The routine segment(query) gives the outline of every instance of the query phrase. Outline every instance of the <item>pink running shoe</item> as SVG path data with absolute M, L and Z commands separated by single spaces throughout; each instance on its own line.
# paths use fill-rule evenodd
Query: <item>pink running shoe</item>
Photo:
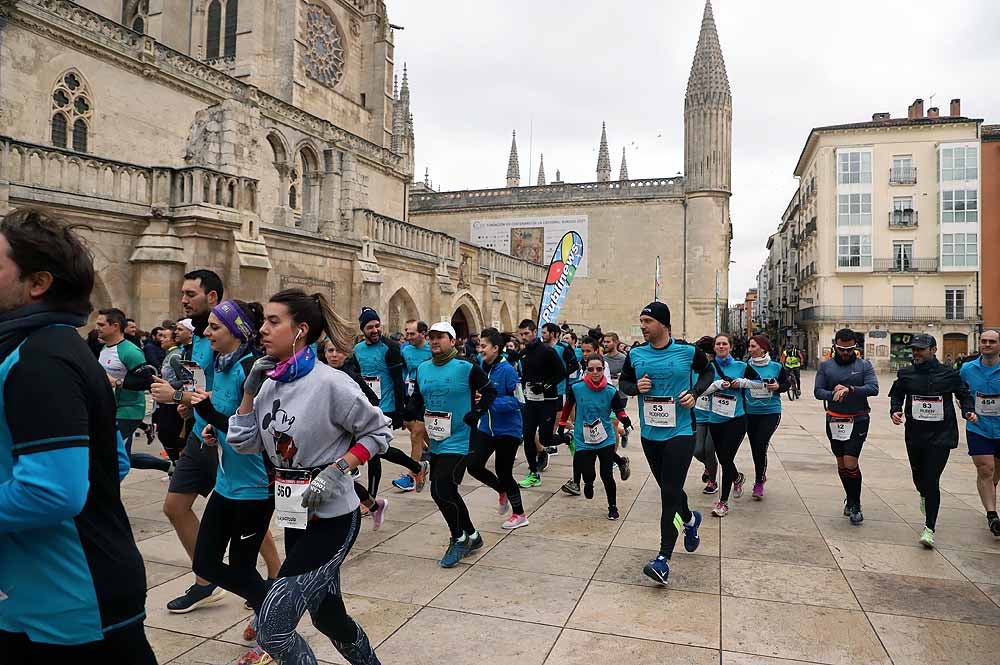
M 506 530 L 513 530 L 524 526 L 528 526 L 529 524 L 528 518 L 523 514 L 514 514 L 502 524 L 502 528 Z
M 762 500 L 764 496 L 764 484 L 759 482 L 754 484 L 752 492 L 752 498 L 755 500 Z
M 372 513 L 373 525 L 373 531 L 378 531 L 382 525 L 388 505 L 388 500 L 380 497 L 375 499 L 375 502 L 378 506 L 378 510 Z
M 732 490 L 733 498 L 739 499 L 743 496 L 744 490 L 745 476 L 743 473 L 739 473 L 734 481 Z
M 729 511 L 728 503 L 720 500 L 715 506 L 712 511 L 712 515 L 719 517 L 723 517 L 727 515 Z
M 255 646 L 240 658 L 236 663 L 236 665 L 267 665 L 274 662 L 274 659 L 265 651 L 259 646 Z
M 509 501 L 506 493 L 502 491 L 499 495 L 499 500 L 498 504 L 497 513 L 500 516 L 504 516 L 507 512 L 509 508 Z

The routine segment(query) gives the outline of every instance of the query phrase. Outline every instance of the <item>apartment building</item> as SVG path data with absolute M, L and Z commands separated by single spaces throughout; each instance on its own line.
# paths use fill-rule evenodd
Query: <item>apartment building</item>
M 909 362 L 909 337 L 921 331 L 937 336 L 940 356 L 963 354 L 973 349 L 982 320 L 980 203 L 980 119 L 963 117 L 959 99 L 952 99 L 947 117 L 933 107 L 924 112 L 924 100 L 918 99 L 909 107 L 907 118 L 892 118 L 889 113 L 877 113 L 867 122 L 812 128 L 793 173 L 800 180 L 798 217 L 801 229 L 795 240 L 798 246 L 798 320 L 804 331 L 811 365 L 829 355 L 834 331 L 845 326 L 857 331 L 866 356 L 880 369 L 889 370 Z

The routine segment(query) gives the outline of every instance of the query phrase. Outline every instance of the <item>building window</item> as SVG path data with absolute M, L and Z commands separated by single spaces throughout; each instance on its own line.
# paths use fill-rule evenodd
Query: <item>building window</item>
M 68 71 L 57 81 L 52 94 L 51 138 L 52 145 L 62 148 L 70 146 L 79 153 L 88 151 L 89 133 L 89 123 L 92 117 L 92 108 L 89 92 L 80 75 L 74 71 Z
M 916 181 L 916 168 L 914 167 L 913 160 L 911 155 L 899 155 L 893 157 L 892 166 L 890 172 L 890 184 L 914 184 Z
M 905 272 L 911 270 L 913 263 L 913 241 L 893 241 L 893 270 Z
M 890 216 L 890 224 L 893 226 L 914 226 L 916 222 L 916 216 L 913 207 L 913 201 L 912 197 L 895 197 L 893 200 L 893 209 Z
M 955 146 L 953 147 L 942 147 L 940 152 L 941 174 L 941 181 L 961 181 L 978 179 L 978 148 L 973 146 Z
M 945 287 L 945 318 L 949 320 L 961 320 L 965 319 L 965 298 L 966 292 L 964 288 Z
M 838 152 L 838 184 L 852 184 L 871 183 L 871 152 L 865 151 L 856 151 L 852 152 Z
M 863 308 L 863 286 L 842 286 L 843 310 L 843 315 L 847 318 L 857 318 L 862 316 Z
M 144 34 L 148 23 L 149 4 L 149 0 L 127 0 L 123 12 L 123 24 L 138 33 Z
M 851 268 L 872 267 L 871 246 L 871 236 L 864 234 L 844 235 L 838 236 L 838 267 Z
M 307 76 L 332 89 L 342 80 L 345 62 L 344 44 L 341 33 L 333 16 L 320 6 L 310 5 L 306 8 L 305 33 L 305 69 Z
M 941 219 L 942 223 L 967 223 L 978 223 L 978 191 L 974 190 L 955 190 L 942 192 L 942 210 Z
M 238 20 L 238 0 L 227 0 L 225 7 L 225 42 L 223 50 L 225 58 L 235 58 L 236 54 L 236 35 Z
M 957 233 L 955 234 L 942 234 L 942 267 L 978 267 L 978 233 Z
M 212 0 L 208 7 L 207 20 L 206 60 L 217 60 L 221 55 L 228 59 L 236 58 L 236 36 L 238 24 L 238 0 Z
M 838 226 L 872 226 L 872 211 L 871 194 L 839 194 L 838 199 Z

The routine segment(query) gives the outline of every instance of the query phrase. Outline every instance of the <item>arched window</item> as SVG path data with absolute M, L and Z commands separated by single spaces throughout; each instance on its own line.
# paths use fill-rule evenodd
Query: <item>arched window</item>
M 92 118 L 92 109 L 90 94 L 79 73 L 71 70 L 63 75 L 56 83 L 52 95 L 51 141 L 54 146 L 65 148 L 70 146 L 79 153 L 88 151 L 89 135 L 89 124 Z
M 123 24 L 138 33 L 145 33 L 145 29 L 148 22 L 149 4 L 149 0 L 126 0 L 123 15 Z
M 220 37 L 222 10 L 222 5 L 220 0 L 213 0 L 209 5 L 207 14 L 208 28 L 206 47 L 206 58 L 210 60 L 218 58 L 220 50 Z
M 225 42 L 223 50 L 225 58 L 235 58 L 236 52 L 236 36 L 238 16 L 238 0 L 227 0 L 225 8 Z
M 238 0 L 212 0 L 208 6 L 207 19 L 206 59 L 211 60 L 219 59 L 220 55 L 228 59 L 236 58 L 236 36 L 238 24 Z

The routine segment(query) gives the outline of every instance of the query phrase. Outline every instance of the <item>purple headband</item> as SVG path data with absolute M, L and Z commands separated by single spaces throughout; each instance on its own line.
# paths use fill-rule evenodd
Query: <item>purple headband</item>
M 215 307 L 212 312 L 226 327 L 233 335 L 245 342 L 249 340 L 253 335 L 249 317 L 235 301 L 231 300 L 226 300 Z

